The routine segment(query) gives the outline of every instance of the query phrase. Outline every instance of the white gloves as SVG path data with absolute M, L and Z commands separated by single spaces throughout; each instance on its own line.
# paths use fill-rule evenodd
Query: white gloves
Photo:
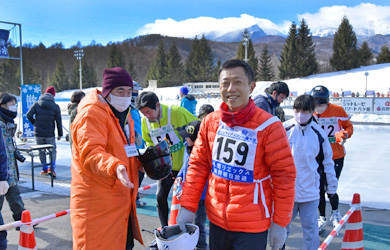
M 5 195 L 7 193 L 9 186 L 8 181 L 0 181 L 0 195 Z
M 177 218 L 176 219 L 178 225 L 179 225 L 182 232 L 187 232 L 185 225 L 187 223 L 193 223 L 195 217 L 195 213 L 189 210 L 182 207 L 180 207 Z
M 285 241 L 287 237 L 287 231 L 285 227 L 282 227 L 272 222 L 270 230 L 270 234 L 269 239 L 270 246 L 272 250 L 277 250 L 282 248 Z

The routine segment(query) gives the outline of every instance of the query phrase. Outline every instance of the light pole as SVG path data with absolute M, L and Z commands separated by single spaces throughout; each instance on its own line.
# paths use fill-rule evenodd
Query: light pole
M 249 41 L 248 37 L 243 37 L 243 39 L 242 43 L 245 47 L 245 57 L 244 61 L 247 62 L 248 62 L 247 55 L 247 50 L 249 42 Z
M 367 96 L 367 80 L 369 73 L 367 72 L 365 72 L 366 80 L 365 92 L 365 96 Z
M 80 90 L 82 90 L 82 69 L 81 62 L 82 58 L 84 55 L 84 53 L 82 49 L 78 49 L 80 50 L 75 50 L 74 52 L 74 56 L 75 56 L 78 61 L 79 59 L 79 73 L 80 75 L 79 74 L 80 82 Z

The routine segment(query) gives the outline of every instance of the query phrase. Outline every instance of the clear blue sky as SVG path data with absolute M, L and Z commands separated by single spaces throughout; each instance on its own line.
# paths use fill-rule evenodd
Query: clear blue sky
M 90 44 L 92 40 L 105 45 L 110 41 L 116 42 L 139 35 L 142 28 L 148 24 L 153 24 L 157 20 L 163 20 L 172 19 L 178 22 L 201 17 L 211 17 L 216 19 L 237 18 L 244 14 L 257 18 L 270 20 L 273 24 L 280 24 L 286 21 L 290 22 L 294 21 L 299 23 L 299 15 L 317 13 L 321 7 L 340 5 L 352 7 L 362 3 L 371 3 L 377 6 L 390 6 L 389 0 L 374 0 L 363 2 L 352 0 L 230 0 L 110 0 L 65 0 L 61 1 L 55 0 L 0 0 L 0 21 L 14 22 L 22 24 L 23 43 L 31 43 L 36 45 L 43 41 L 46 47 L 61 41 L 67 48 L 80 41 L 84 45 Z M 0 25 L 1 28 L 9 29 L 13 27 Z

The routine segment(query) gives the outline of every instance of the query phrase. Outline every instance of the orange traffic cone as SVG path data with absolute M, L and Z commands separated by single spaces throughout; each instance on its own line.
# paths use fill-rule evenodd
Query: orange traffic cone
M 172 199 L 171 206 L 170 214 L 168 224 L 168 226 L 176 225 L 177 224 L 176 220 L 179 210 L 181 206 L 180 205 L 180 201 L 177 199 L 176 192 L 175 193 L 177 186 L 175 185 L 174 187 Z
M 29 250 L 34 249 L 32 250 L 37 250 L 34 232 L 33 227 L 32 225 L 22 225 L 20 228 L 20 234 L 18 250 Z M 24 223 L 32 222 L 30 213 L 28 210 L 24 210 L 22 214 L 22 217 L 21 222 Z
M 363 233 L 363 227 L 361 209 L 360 199 L 360 195 L 357 193 L 355 193 L 352 202 L 352 206 L 356 207 L 355 211 L 352 213 L 347 223 L 345 232 L 341 248 L 341 250 L 364 250 Z

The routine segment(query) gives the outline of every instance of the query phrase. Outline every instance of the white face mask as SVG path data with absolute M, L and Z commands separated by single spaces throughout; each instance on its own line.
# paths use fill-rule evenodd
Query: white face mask
M 305 124 L 309 121 L 312 116 L 312 114 L 311 113 L 307 114 L 308 113 L 295 112 L 297 113 L 294 113 L 295 120 L 300 124 Z
M 109 103 L 119 112 L 122 112 L 126 110 L 130 105 L 131 101 L 131 97 L 121 97 L 113 95 L 110 93 L 109 95 L 110 99 Z
M 315 107 L 315 112 L 319 114 L 321 114 L 325 112 L 327 108 L 327 106 L 317 106 L 319 107 Z
M 9 108 L 8 109 L 13 112 L 17 112 L 17 108 L 16 105 L 12 105 L 7 107 Z

